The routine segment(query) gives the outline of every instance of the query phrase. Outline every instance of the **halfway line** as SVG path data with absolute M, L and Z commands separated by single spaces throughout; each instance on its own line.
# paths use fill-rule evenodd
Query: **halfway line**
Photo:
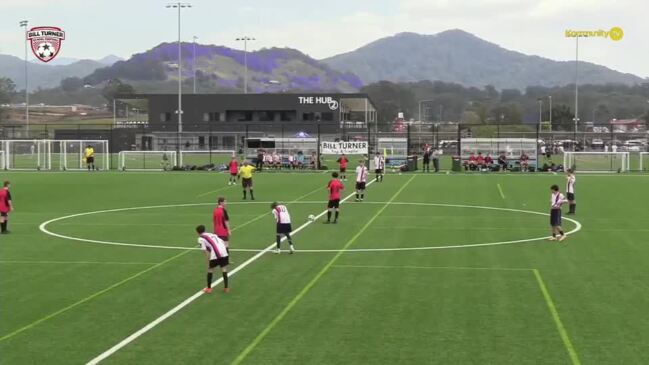
M 88 362 L 87 365 L 96 365 L 138 338 L 193 302 L 195 300 L 205 293 L 200 290 L 176 306 L 126 338 Z M 274 242 L 264 249 L 229 272 L 229 276 L 234 276 L 235 274 L 261 257 L 277 244 Z M 293 236 L 316 220 L 308 221 L 293 231 Z M 355 195 L 355 193 L 352 193 L 340 201 L 343 203 Z M 213 286 L 221 283 L 224 279 L 220 278 L 213 282 Z M 326 214 L 327 210 L 325 210 L 316 217 L 316 219 L 320 218 Z M 307 196 L 319 190 L 324 190 L 321 186 L 314 191 L 303 196 Z M 366 185 L 370 185 L 375 181 L 373 180 Z M 283 242 L 287 237 L 282 237 Z

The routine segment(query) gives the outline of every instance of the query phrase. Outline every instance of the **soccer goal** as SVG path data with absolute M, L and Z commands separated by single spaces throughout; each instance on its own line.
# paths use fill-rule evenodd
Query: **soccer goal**
M 182 168 L 184 166 L 197 167 L 226 165 L 232 157 L 236 157 L 236 154 L 234 150 L 195 150 L 190 151 L 180 151 L 179 160 L 179 164 Z
M 51 140 L 4 140 L 0 142 L 3 160 L 2 164 L 3 168 L 9 170 L 50 170 L 52 165 Z
M 60 169 L 65 170 L 83 170 L 87 168 L 84 150 L 90 145 L 94 150 L 94 165 L 96 170 L 108 170 L 110 167 L 110 157 L 108 140 L 55 140 L 54 143 L 59 145 L 54 148 L 58 147 L 60 163 Z
M 564 153 L 564 169 L 572 168 L 580 172 L 626 172 L 630 170 L 629 157 L 629 152 L 572 152 L 568 151 Z
M 140 171 L 161 170 L 166 171 L 171 169 L 176 164 L 176 151 L 120 151 L 118 159 L 119 169 L 125 171 Z
M 649 152 L 640 152 L 639 155 L 639 171 L 644 172 L 649 171 Z

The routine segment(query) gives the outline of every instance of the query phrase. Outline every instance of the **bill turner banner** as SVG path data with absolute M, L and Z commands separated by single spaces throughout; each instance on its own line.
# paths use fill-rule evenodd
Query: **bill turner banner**
M 355 142 L 321 142 L 320 148 L 321 150 L 321 154 L 333 154 L 337 155 L 344 154 L 368 154 L 368 143 L 365 141 L 357 141 Z

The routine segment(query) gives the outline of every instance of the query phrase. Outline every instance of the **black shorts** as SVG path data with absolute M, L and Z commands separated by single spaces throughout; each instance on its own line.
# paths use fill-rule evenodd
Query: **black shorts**
M 253 184 L 252 178 L 242 178 L 242 184 L 243 188 L 252 188 Z
M 334 200 L 329 200 L 328 204 L 328 208 L 339 208 L 340 203 L 340 199 L 336 199 Z
M 234 177 L 238 175 L 238 173 L 236 172 L 230 172 L 230 175 Z
M 229 264 L 229 256 L 224 256 L 226 257 L 222 257 L 215 259 L 209 261 L 209 268 L 213 268 L 218 266 L 222 268 L 228 266 Z
M 356 182 L 356 190 L 365 190 L 366 186 L 366 182 Z
M 0 216 L 4 217 L 8 217 L 8 214 L 10 213 L 6 212 L 0 212 Z
M 277 223 L 276 232 L 278 234 L 286 234 L 292 232 L 292 227 L 290 223 Z
M 423 164 L 430 164 L 430 160 L 426 158 L 423 159 Z
M 225 242 L 228 242 L 229 240 L 229 236 L 225 235 L 224 236 L 218 235 L 217 236 L 218 238 Z
M 567 200 L 570 201 L 574 201 L 575 199 L 575 194 L 573 193 L 567 193 Z
M 381 169 L 377 168 L 376 170 L 375 168 L 375 173 L 377 174 L 381 174 L 383 173 L 383 169 Z
M 89 163 L 94 163 L 94 157 L 86 157 L 86 163 L 91 164 Z
M 561 226 L 562 221 L 561 210 L 562 209 L 552 209 L 550 213 L 550 223 L 552 227 Z
M 341 167 L 340 170 L 341 173 L 345 173 L 346 171 L 346 167 Z

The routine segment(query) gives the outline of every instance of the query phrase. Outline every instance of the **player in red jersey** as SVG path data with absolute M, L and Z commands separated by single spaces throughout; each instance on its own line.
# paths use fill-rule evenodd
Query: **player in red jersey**
M 341 181 L 346 181 L 346 172 L 347 164 L 349 161 L 345 154 L 342 154 L 340 158 L 336 161 L 339 163 L 340 177 Z
M 230 176 L 228 181 L 228 185 L 234 185 L 236 184 L 236 180 L 238 175 L 239 167 L 238 160 L 237 162 L 236 157 L 233 156 L 231 160 L 228 165 Z
M 226 199 L 223 197 L 219 197 L 217 201 L 217 205 L 213 212 L 213 222 L 214 232 L 224 243 L 229 254 L 229 238 L 230 234 L 229 217 L 227 212 L 225 208 L 226 204 Z
M 340 194 L 343 189 L 344 191 L 344 185 L 338 180 L 339 174 L 336 172 L 332 172 L 332 177 L 327 186 L 329 193 L 329 197 L 327 215 L 327 219 L 326 223 L 331 223 L 331 218 L 332 212 L 335 211 L 335 214 L 333 224 L 337 223 L 337 220 L 339 216 Z
M 10 186 L 10 181 L 4 181 L 3 187 L 0 191 L 0 228 L 1 226 L 0 234 L 8 234 L 9 232 L 7 228 L 8 224 L 8 215 L 13 209 L 12 199 L 11 194 L 9 190 Z

